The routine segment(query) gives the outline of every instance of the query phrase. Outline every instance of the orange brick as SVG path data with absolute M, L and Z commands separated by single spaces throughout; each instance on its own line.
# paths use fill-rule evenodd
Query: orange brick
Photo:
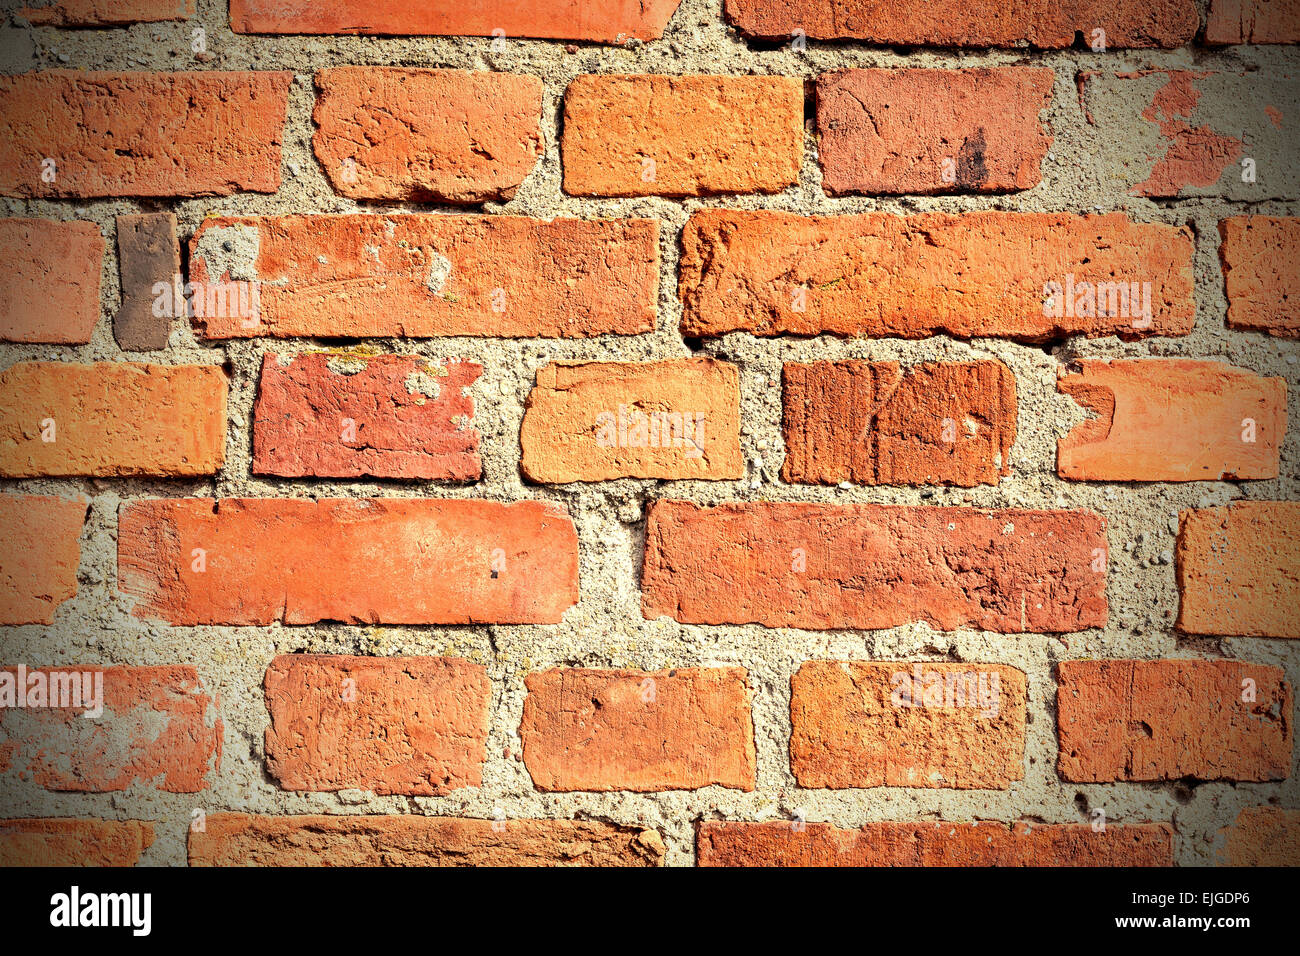
M 643 579 L 643 616 L 651 619 L 666 615 L 686 624 L 762 624 L 768 627 L 881 629 L 921 620 L 942 631 L 970 627 L 1007 633 L 1076 631 L 1106 623 L 1105 519 L 1089 511 L 978 510 L 967 508 L 781 503 L 742 503 L 705 507 L 683 501 L 658 501 L 648 513 Z
M 905 485 L 948 484 L 969 487 L 996 483 L 1010 471 L 1010 450 L 1015 441 L 1017 422 L 1015 375 L 1000 362 L 926 363 L 902 370 L 898 362 L 841 361 L 783 365 L 783 437 L 787 452 L 781 478 L 786 482 L 834 484 L 847 480 L 862 485 Z
M 989 664 L 813 661 L 803 664 L 791 680 L 791 767 L 799 786 L 807 788 L 899 787 L 972 789 L 1004 789 L 1024 777 L 1025 712 L 1027 689 L 1025 673 L 1012 667 Z
M 551 363 L 538 371 L 536 387 L 530 392 L 520 434 L 523 473 L 531 481 L 553 483 L 608 480 L 625 477 L 671 479 L 738 479 L 745 474 L 739 443 L 739 386 L 736 366 L 711 359 L 683 359 L 641 363 Z
M 137 865 L 140 855 L 154 842 L 154 829 L 151 823 L 131 821 L 120 822 L 95 819 L 0 819 L 0 867 L 72 867 L 129 867 Z
M 18 16 L 34 25 L 72 27 L 113 26 L 144 22 L 155 22 L 188 19 L 195 14 L 195 0 L 53 0 L 44 0 L 36 5 L 19 9 Z
M 1265 378 L 1221 362 L 1174 359 L 1080 360 L 1077 372 L 1058 379 L 1056 387 L 1093 415 L 1058 441 L 1057 470 L 1061 477 L 1079 480 L 1124 481 L 1179 481 L 1274 478 L 1278 475 L 1280 447 L 1286 432 L 1287 408 L 1285 379 Z
M 1300 0 L 1211 0 L 1204 39 L 1207 45 L 1254 44 L 1300 44 Z
M 1262 806 L 1242 809 L 1233 824 L 1218 832 L 1224 843 L 1218 854 L 1218 865 L 1261 867 L 1300 866 L 1300 811 Z
M 89 222 L 55 222 L 31 219 L 0 219 L 0 254 L 7 267 L 0 279 L 0 340 L 15 342 L 82 344 L 89 342 L 100 313 L 100 290 L 101 268 L 106 244 L 96 224 Z
M 1239 501 L 1224 507 L 1182 511 L 1176 554 L 1177 574 L 1180 595 L 1179 630 L 1188 634 L 1300 638 L 1300 503 L 1285 501 Z
M 134 614 L 175 624 L 296 625 L 328 621 L 362 624 L 556 623 L 578 599 L 577 532 L 564 509 L 531 500 L 508 504 L 479 500 L 393 499 L 191 499 L 137 499 L 123 506 L 119 515 L 118 554 L 119 589 L 136 600 Z
M 281 143 L 292 73 L 240 72 L 115 73 L 56 70 L 0 78 L 0 195 L 33 197 L 222 196 L 244 191 L 275 193 L 280 184 Z
M 87 501 L 44 496 L 5 495 L 0 495 L 0 625 L 52 624 L 58 606 L 76 595 L 78 586 L 77 576 L 80 560 L 80 536 L 88 508 Z
M 565 192 L 574 195 L 609 196 L 701 196 L 721 193 L 778 192 L 797 182 L 803 149 L 803 90 L 798 78 L 774 76 L 587 75 L 575 78 L 566 91 L 562 145 Z
M 1260 781 L 1284 779 L 1290 774 L 1292 745 L 1292 696 L 1281 669 L 1242 661 L 1177 659 L 1173 660 L 1086 660 L 1061 662 L 1058 666 L 1057 724 L 1061 742 L 1057 770 L 1063 779 L 1075 782 L 1156 781 L 1179 779 Z
M 446 335 L 583 337 L 653 331 L 658 290 L 658 223 L 652 220 L 542 220 L 511 216 L 381 215 L 307 216 L 205 220 L 190 243 L 190 276 L 195 282 L 260 281 L 258 316 L 254 321 L 231 315 L 205 316 L 196 323 L 206 338 L 279 337 L 441 336 Z
M 1132 222 L 1120 213 L 1097 216 L 989 211 L 953 215 L 938 213 L 904 216 L 882 213 L 820 217 L 781 212 L 711 209 L 694 213 L 684 228 L 679 288 L 684 308 L 682 330 L 685 335 L 712 336 L 740 330 L 762 335 L 795 334 L 917 338 L 943 333 L 961 337 L 996 336 L 1041 342 L 1065 334 L 1140 336 L 1188 334 L 1194 318 L 1191 233 L 1184 227 Z M 1137 284 L 1138 297 L 1115 302 L 1114 315 L 1098 315 L 1095 283 Z
M 491 686 L 483 666 L 459 659 L 422 657 L 377 658 L 323 655 L 290 655 L 275 657 L 265 675 L 265 689 L 271 724 L 264 737 L 268 771 L 285 790 L 328 791 L 355 788 L 380 794 L 439 795 L 464 787 L 479 787 L 485 751 Z
M 1300 257 L 1300 218 L 1241 216 L 1224 219 L 1219 225 L 1223 240 L 1220 249 L 1228 301 L 1227 323 L 1230 328 L 1258 331 L 1289 338 L 1300 338 L 1300 315 L 1294 303 L 1300 302 L 1300 268 L 1296 264 Z
M 636 791 L 690 790 L 715 785 L 752 792 L 755 786 L 755 746 L 746 669 L 730 667 L 676 669 L 656 672 L 557 668 L 526 676 L 527 691 L 520 730 L 525 765 L 539 791 Z
M 0 374 L 0 477 L 27 477 L 71 475 L 102 476 L 158 475 L 184 476 L 216 474 L 225 460 L 227 376 L 219 366 L 168 366 L 118 362 L 89 364 L 33 362 L 16 364 Z

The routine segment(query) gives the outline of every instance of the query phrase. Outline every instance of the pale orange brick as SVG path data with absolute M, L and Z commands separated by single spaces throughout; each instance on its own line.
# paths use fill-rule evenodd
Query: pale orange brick
M 141 855 L 154 841 L 154 825 L 146 822 L 91 819 L 0 819 L 0 867 L 131 867 L 137 864 Z
M 1226 219 L 1220 222 L 1222 241 L 1220 249 L 1228 301 L 1227 323 L 1230 328 L 1264 332 L 1285 338 L 1300 338 L 1300 218 L 1241 216 Z
M 1300 44 L 1300 0 L 1211 0 L 1205 32 L 1205 43 L 1211 45 L 1250 44 Z
M 188 19 L 195 14 L 195 0 L 52 0 L 39 0 L 32 5 L 20 9 L 17 15 L 34 25 L 48 25 L 68 27 L 115 26 L 134 23 L 167 21 Z
M 88 508 L 87 501 L 45 496 L 25 496 L 0 494 L 0 625 L 52 624 L 59 605 L 75 596 L 78 588 L 77 576 L 80 560 L 80 536 Z
M 1270 806 L 1244 808 L 1231 825 L 1218 832 L 1224 844 L 1218 853 L 1218 865 L 1238 867 L 1300 867 L 1300 811 Z
M 77 344 L 88 343 L 100 313 L 101 268 L 106 245 L 97 225 L 90 222 L 55 222 L 32 219 L 0 219 L 0 255 L 6 266 L 0 278 L 0 340 L 18 342 Z

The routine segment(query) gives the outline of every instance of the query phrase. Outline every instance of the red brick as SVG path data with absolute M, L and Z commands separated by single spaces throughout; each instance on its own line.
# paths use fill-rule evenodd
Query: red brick
M 797 183 L 803 150 L 803 89 L 798 78 L 775 76 L 586 75 L 575 78 L 565 94 L 562 147 L 565 192 L 574 195 L 609 196 L 701 196 L 721 193 L 778 192 Z
M 1191 232 L 1187 228 L 1129 221 L 1122 213 L 1085 217 L 1068 214 L 989 212 L 900 216 L 884 213 L 818 217 L 781 212 L 709 209 L 695 213 L 685 226 L 679 288 L 684 307 L 683 334 L 702 336 L 745 330 L 761 335 L 791 334 L 918 338 L 943 333 L 961 337 L 999 336 L 1026 341 L 1044 341 L 1067 334 L 1139 336 L 1188 334 L 1194 318 Z M 1128 314 L 1096 316 L 1094 283 L 1150 283 L 1150 325 L 1138 303 L 1130 301 Z
M 980 192 L 1003 192 L 1032 188 L 1041 180 L 1041 165 L 1053 138 L 1038 117 L 1050 105 L 1054 75 L 1051 69 L 1002 67 L 987 69 L 850 69 L 824 74 L 817 81 L 817 123 L 820 134 L 818 150 L 825 190 L 829 195 Z
M 556 623 L 578 597 L 577 532 L 564 509 L 531 500 L 507 504 L 478 500 L 394 499 L 193 499 L 138 499 L 123 506 L 119 514 L 118 569 L 120 590 L 136 599 L 134 614 L 175 624 L 295 625 L 329 621 L 359 624 Z
M 0 195 L 37 197 L 222 196 L 244 191 L 275 193 L 280 184 L 281 141 L 292 73 L 240 72 L 115 73 L 56 70 L 0 78 Z M 54 160 L 54 181 L 44 182 L 42 163 L 47 159 Z
M 643 616 L 651 619 L 666 615 L 686 624 L 746 624 L 814 629 L 880 629 L 920 620 L 942 630 L 970 627 L 1007 633 L 1076 631 L 1106 623 L 1105 519 L 1089 511 L 980 510 L 963 508 L 777 503 L 726 504 L 708 508 L 681 501 L 658 501 L 648 513 L 643 582 Z
M 222 467 L 225 452 L 227 375 L 219 366 L 168 366 L 118 362 L 87 364 L 35 362 L 16 364 L 0 374 L 0 477 L 157 475 L 162 476 L 212 475 Z
M 1208 45 L 1253 44 L 1300 44 L 1300 0 L 1211 0 L 1205 34 L 1205 41 Z
M 755 744 L 746 669 L 733 667 L 675 669 L 656 672 L 558 668 L 528 675 L 521 728 L 524 762 L 537 788 L 544 791 L 636 791 L 694 790 L 711 784 L 751 792 L 755 786 Z
M 353 353 L 313 353 L 287 357 L 265 354 L 254 412 L 253 472 L 288 477 L 368 477 L 472 481 L 480 478 L 479 433 L 469 426 L 474 416 L 473 400 L 466 393 L 482 373 L 482 366 L 467 361 L 440 365 L 412 356 Z
M 137 865 L 140 855 L 154 842 L 154 829 L 151 823 L 128 821 L 121 822 L 96 819 L 0 819 L 0 867 L 38 866 L 45 867 L 129 867 Z
M 739 479 L 746 471 L 740 449 L 739 381 L 736 366 L 706 358 L 640 363 L 551 363 L 538 371 L 536 387 L 530 392 L 521 428 L 522 471 L 530 481 L 555 483 L 605 480 L 626 477 L 672 479 Z
M 928 822 L 875 822 L 858 829 L 841 829 L 825 823 L 805 823 L 798 830 L 789 822 L 750 823 L 746 822 L 702 821 L 697 828 L 698 865 L 767 867 L 852 866 L 997 866 L 1030 867 L 1087 866 L 1173 866 L 1172 828 L 1166 824 L 1109 825 L 1104 832 L 1095 832 L 1087 824 L 1008 824 L 986 821 L 970 823 Z
M 1238 867 L 1244 866 L 1259 867 L 1300 866 L 1300 811 L 1262 806 L 1243 809 L 1232 825 L 1218 831 L 1224 843 L 1218 854 L 1218 865 Z
M 144 22 L 155 22 L 188 19 L 195 14 L 195 0 L 53 0 L 43 0 L 35 5 L 19 9 L 18 16 L 32 24 L 71 27 L 113 26 Z
M 650 40 L 659 38 L 681 0 L 474 0 L 386 0 L 381 4 L 364 0 L 230 0 L 232 30 L 241 33 L 344 34 L 490 36 L 500 29 L 507 38 L 565 39 L 620 43 L 627 38 Z
M 1220 249 L 1228 301 L 1227 324 L 1230 328 L 1259 331 L 1286 338 L 1300 338 L 1300 274 L 1300 218 L 1254 216 L 1229 217 L 1220 223 L 1222 242 Z
M 1079 480 L 1122 481 L 1174 481 L 1264 479 L 1278 476 L 1280 446 L 1287 430 L 1286 382 L 1281 378 L 1266 378 L 1222 362 L 1175 359 L 1079 360 L 1077 372 L 1058 379 L 1057 388 L 1093 414 L 1058 441 L 1057 470 L 1061 477 Z
M 1300 638 L 1300 503 L 1288 501 L 1239 501 L 1223 507 L 1182 511 L 1176 554 L 1180 607 L 1177 627 L 1186 634 Z
M 0 256 L 7 266 L 0 278 L 0 340 L 13 342 L 79 344 L 88 343 L 100 313 L 101 267 L 106 245 L 97 225 L 90 222 L 58 222 L 30 219 L 0 219 Z
M 1292 744 L 1292 696 L 1281 669 L 1236 660 L 1070 660 L 1058 664 L 1057 725 L 1061 742 L 1057 770 L 1063 779 L 1074 782 L 1157 781 L 1176 779 L 1266 781 L 1286 778 L 1290 772 Z M 1246 681 L 1254 687 L 1253 700 L 1247 700 Z
M 378 658 L 320 655 L 288 655 L 275 658 L 266 672 L 265 689 L 271 724 L 264 737 L 268 771 L 285 790 L 328 791 L 355 788 L 380 794 L 441 795 L 460 788 L 480 786 L 485 749 L 491 686 L 483 666 L 459 659 L 422 657 Z
M 103 715 L 94 719 L 85 716 L 89 707 L 0 709 L 0 771 L 53 791 L 100 793 L 146 787 L 172 793 L 196 793 L 209 786 L 208 776 L 220 768 L 223 728 L 214 700 L 204 691 L 195 668 L 187 665 L 107 668 L 72 666 L 51 669 L 59 676 L 102 673 Z M 83 694 L 93 698 L 83 682 Z M 14 666 L 3 670 L 16 674 Z
M 783 436 L 787 454 L 781 476 L 785 482 L 835 484 L 846 480 L 862 485 L 904 485 L 947 484 L 971 487 L 981 484 L 995 485 L 1010 472 L 1010 451 L 1016 437 L 1017 407 L 1015 376 L 1001 362 L 925 363 L 903 370 L 897 362 L 841 361 L 783 365 Z
M 787 40 L 799 29 L 812 39 L 860 39 L 884 45 L 958 47 L 1014 47 L 1024 45 L 1041 49 L 1070 48 L 1079 32 L 1092 44 L 1094 30 L 1102 29 L 1109 48 L 1176 47 L 1191 42 L 1200 22 L 1194 0 L 1024 0 L 1011 6 L 1001 0 L 965 0 L 939 5 L 929 0 L 725 0 L 726 19 L 750 37 Z
M 317 128 L 313 138 L 314 152 L 337 192 L 350 198 L 467 203 L 510 199 L 544 152 L 540 123 L 543 82 L 534 76 L 455 70 L 421 70 L 377 67 L 344 67 L 322 70 L 315 79 L 319 92 L 313 116 Z
M 660 835 L 653 829 L 582 820 L 490 820 L 417 815 L 329 816 L 260 816 L 238 813 L 209 814 L 202 832 L 189 832 L 188 862 L 192 866 L 660 866 L 666 851 Z
M 45 496 L 25 496 L 0 494 L 0 625 L 52 624 L 58 606 L 76 595 L 78 587 L 77 575 L 80 561 L 80 536 L 88 508 L 87 501 Z
M 190 243 L 191 278 L 196 282 L 261 281 L 258 322 L 215 315 L 195 323 L 207 338 L 276 337 L 440 336 L 445 335 L 586 337 L 607 334 L 635 334 L 653 330 L 658 292 L 658 222 L 651 220 L 541 220 L 512 216 L 380 215 L 306 216 L 205 220 Z
M 805 663 L 791 679 L 791 767 L 800 788 L 906 787 L 970 789 L 1005 789 L 1024 777 L 1025 715 L 1027 687 L 1025 673 L 1012 667 L 990 664 L 814 661 Z

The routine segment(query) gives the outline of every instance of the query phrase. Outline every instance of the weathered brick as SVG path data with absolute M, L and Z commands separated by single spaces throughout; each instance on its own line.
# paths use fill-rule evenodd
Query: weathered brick
M 88 343 L 100 313 L 101 268 L 106 245 L 97 225 L 90 222 L 59 222 L 31 219 L 0 219 L 0 255 L 6 266 L 0 277 L 0 340 L 14 342 L 77 344 Z
M 531 481 L 553 483 L 608 480 L 625 477 L 671 479 L 741 479 L 745 470 L 739 444 L 740 425 L 738 372 L 732 364 L 704 358 L 640 363 L 551 363 L 538 371 L 536 387 L 530 392 L 521 428 L 522 472 Z
M 1179 779 L 1266 781 L 1286 778 L 1290 773 L 1292 742 L 1292 696 L 1281 669 L 1242 661 L 1177 659 L 1173 660 L 1085 660 L 1061 662 L 1058 666 L 1057 720 L 1060 748 L 1057 769 L 1063 779 L 1075 782 L 1154 781 Z
M 50 790 L 95 793 L 148 787 L 171 793 L 194 793 L 205 789 L 220 766 L 224 728 L 214 701 L 201 686 L 196 669 L 187 665 L 107 668 L 72 666 L 52 669 L 60 679 L 78 673 L 83 707 L 0 708 L 0 771 Z M 102 672 L 102 717 L 87 719 L 87 697 L 93 702 L 91 687 Z M 30 702 L 32 691 L 34 670 L 26 674 Z M 43 671 L 46 684 L 52 684 L 51 671 Z M 17 668 L 7 667 L 2 670 L 17 675 Z
M 474 414 L 473 400 L 466 393 L 482 372 L 482 366 L 468 362 L 438 364 L 412 356 L 351 353 L 318 353 L 284 357 L 265 354 L 254 409 L 253 472 L 289 477 L 367 477 L 472 481 L 480 478 L 479 433 L 470 427 Z
M 1205 32 L 1205 42 L 1210 45 L 1251 44 L 1300 44 L 1300 0 L 1211 0 Z
M 225 452 L 227 376 L 219 366 L 168 366 L 118 362 L 87 364 L 35 362 L 16 364 L 0 374 L 0 477 L 27 477 L 69 475 L 104 476 L 154 475 L 178 476 L 215 474 L 223 464 Z
M 82 27 L 113 26 L 144 22 L 155 22 L 188 19 L 195 14 L 195 0 L 52 0 L 39 0 L 32 5 L 19 10 L 17 15 L 34 25 L 43 26 Z
M 152 823 L 132 821 L 109 821 L 97 819 L 0 819 L 0 867 L 72 867 L 130 867 L 136 865 L 141 855 L 154 842 L 154 828 Z
M 1180 607 L 1177 628 L 1187 634 L 1300 638 L 1300 503 L 1288 501 L 1240 501 L 1221 507 L 1182 511 L 1176 554 Z
M 923 0 L 725 0 L 726 19 L 750 37 L 787 40 L 798 30 L 813 39 L 860 39 L 884 45 L 958 47 L 1015 47 L 1023 45 L 1041 49 L 1070 48 L 1079 32 L 1090 44 L 1099 39 L 1093 31 L 1103 30 L 1105 43 L 1109 48 L 1174 47 L 1190 43 L 1200 23 L 1194 0 L 1023 0 L 1012 5 L 998 0 L 964 0 L 942 5 Z
M 1194 323 L 1192 237 L 1188 228 L 1133 222 L 1120 213 L 1097 216 L 989 211 L 953 215 L 938 213 L 904 216 L 881 213 L 820 217 L 781 212 L 709 209 L 694 213 L 684 228 L 679 290 L 684 306 L 682 330 L 685 335 L 715 335 L 744 330 L 761 335 L 795 334 L 917 338 L 942 333 L 963 337 L 1000 336 L 1026 341 L 1044 341 L 1067 334 L 1138 336 L 1188 334 Z M 1105 309 L 1098 310 L 1096 284 L 1113 284 L 1117 299 L 1105 294 Z M 1138 297 L 1117 296 L 1136 285 Z
M 337 816 L 259 816 L 236 814 L 209 814 L 203 831 L 189 833 L 188 859 L 191 866 L 660 866 L 666 849 L 658 832 L 652 829 L 581 820 L 488 820 L 411 815 Z
M 114 335 L 120 349 L 134 351 L 164 350 L 168 344 L 172 318 L 183 314 L 173 294 L 170 310 L 156 291 L 158 283 L 173 289 L 181 276 L 180 250 L 176 235 L 176 219 L 172 213 L 117 216 L 117 236 L 122 302 L 113 322 Z
M 87 501 L 47 496 L 6 495 L 0 495 L 0 625 L 52 624 L 58 606 L 76 595 L 78 586 L 77 576 L 80 559 L 80 536 L 88 508 Z
M 807 788 L 900 787 L 974 789 L 1004 789 L 1024 777 L 1025 716 L 1027 688 L 1025 673 L 1013 667 L 989 664 L 813 661 L 803 664 L 791 679 L 791 767 L 799 786 Z
M 787 454 L 781 476 L 785 482 L 836 484 L 845 480 L 862 485 L 950 484 L 966 487 L 998 483 L 1001 476 L 1010 474 L 1010 451 L 1016 437 L 1017 407 L 1015 376 L 1001 362 L 925 363 L 903 370 L 897 362 L 846 361 L 805 364 L 788 363 L 783 366 L 783 436 Z
M 409 0 L 376 4 L 367 0 L 230 0 L 232 30 L 238 33 L 348 34 L 405 35 L 494 36 L 498 29 L 508 38 L 568 39 L 620 43 L 629 38 L 651 40 L 659 38 L 681 0 L 474 0 Z
M 1086 824 L 1009 824 L 987 821 L 969 823 L 931 822 L 875 822 L 858 829 L 841 829 L 825 823 L 805 823 L 798 830 L 788 822 L 755 823 L 705 820 L 697 828 L 698 866 L 800 867 L 817 866 L 1003 866 L 1025 867 L 1068 866 L 1173 866 L 1172 829 L 1168 824 L 1109 825 L 1099 833 Z
M 137 499 L 123 506 L 119 513 L 118 568 L 120 590 L 136 599 L 134 614 L 178 624 L 266 625 L 278 621 L 291 625 L 331 621 L 359 624 L 557 623 L 578 597 L 577 532 L 564 509 L 532 500 L 509 504 L 480 500 L 393 499 Z
M 1241 216 L 1228 218 L 1219 223 L 1222 240 L 1220 252 L 1228 301 L 1227 324 L 1230 328 L 1259 331 L 1286 338 L 1300 338 L 1300 314 L 1295 305 L 1300 299 L 1300 218 Z
M 803 148 L 803 90 L 798 78 L 776 76 L 585 75 L 574 78 L 565 95 L 562 146 L 565 192 L 574 195 L 615 196 L 701 196 L 722 193 L 777 192 L 797 183 Z
M 315 79 L 319 92 L 313 116 L 317 128 L 313 137 L 314 152 L 338 193 L 352 198 L 469 203 L 510 199 L 545 150 L 540 127 L 543 82 L 534 76 L 459 70 L 422 70 L 376 67 L 341 67 L 320 71 Z
M 984 69 L 850 69 L 824 74 L 817 81 L 817 124 L 820 135 L 818 150 L 825 190 L 829 195 L 980 192 L 1001 192 L 1028 189 L 1040 183 L 1042 162 L 1053 139 L 1038 115 L 1050 105 L 1054 75 L 1051 69 L 1001 67 Z
M 1238 867 L 1293 867 L 1300 866 L 1300 811 L 1281 808 L 1260 806 L 1242 809 L 1233 824 L 1218 832 L 1224 843 L 1218 854 L 1218 865 Z
M 1122 481 L 1179 481 L 1274 478 L 1278 475 L 1280 447 L 1286 432 L 1287 408 L 1285 379 L 1265 378 L 1222 362 L 1177 359 L 1093 360 L 1079 360 L 1076 372 L 1057 379 L 1057 388 L 1093 414 L 1058 441 L 1057 470 L 1061 477 L 1079 480 Z
M 380 794 L 439 795 L 461 788 L 481 786 L 491 688 L 484 666 L 453 658 L 413 657 L 383 658 L 322 655 L 285 655 L 272 660 L 264 681 L 271 723 L 264 736 L 268 771 L 285 790 L 328 791 L 355 788 Z
M 1089 511 L 978 510 L 967 508 L 781 503 L 726 504 L 709 508 L 682 501 L 658 501 L 648 513 L 643 580 L 643 615 L 650 619 L 666 615 L 684 623 L 717 624 L 759 623 L 769 627 L 879 629 L 922 620 L 941 630 L 971 627 L 1008 633 L 1073 631 L 1102 626 L 1106 622 L 1105 519 Z
M 1244 201 L 1300 197 L 1300 167 L 1293 160 L 1293 134 L 1286 126 L 1300 111 L 1300 81 L 1286 74 L 1201 72 L 1177 70 L 1145 70 L 1127 74 L 1083 73 L 1078 80 L 1082 105 L 1095 133 L 1087 138 L 1089 148 L 1113 189 L 1127 189 L 1131 195 L 1154 197 L 1218 196 Z
M 305 216 L 205 220 L 190 243 L 191 278 L 197 282 L 260 281 L 259 310 L 255 322 L 236 316 L 206 316 L 195 323 L 207 338 L 275 337 L 439 336 L 444 335 L 585 337 L 606 334 L 635 334 L 653 330 L 658 292 L 658 222 L 651 220 L 542 220 L 513 216 L 379 215 Z
M 282 138 L 291 72 L 137 72 L 121 73 L 56 70 L 0 78 L 0 195 L 33 197 L 214 196 L 246 191 L 273 192 L 279 188 Z
M 746 669 L 732 667 L 674 669 L 656 672 L 558 668 L 528 675 L 521 728 L 524 763 L 537 788 L 544 791 L 637 791 L 691 790 L 713 785 L 749 791 L 755 787 L 755 746 Z

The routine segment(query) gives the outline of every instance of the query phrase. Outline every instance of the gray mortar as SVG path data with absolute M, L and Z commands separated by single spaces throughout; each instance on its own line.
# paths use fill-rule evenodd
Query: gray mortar
M 1076 72 L 1161 67 L 1295 73 L 1297 50 L 1261 47 L 1159 51 L 898 51 L 855 44 L 810 43 L 806 52 L 749 46 L 724 25 L 720 0 L 684 0 L 661 40 L 622 48 L 582 43 L 507 41 L 505 52 L 491 52 L 491 38 L 246 37 L 229 32 L 225 2 L 201 0 L 196 21 L 107 30 L 6 30 L 0 40 L 9 72 L 58 67 L 114 70 L 294 70 L 279 193 L 162 202 L 3 200 L 4 215 L 94 220 L 111 241 L 116 214 L 171 209 L 186 241 L 205 216 L 367 211 L 504 213 L 544 217 L 650 217 L 662 222 L 658 325 L 654 334 L 584 340 L 372 339 L 365 347 L 443 361 L 459 357 L 483 363 L 483 376 L 472 389 L 482 441 L 483 480 L 470 486 L 431 482 L 294 481 L 250 477 L 251 410 L 262 353 L 301 351 L 305 343 L 261 340 L 203 344 L 178 321 L 166 352 L 123 354 L 110 334 L 119 294 L 115 245 L 111 242 L 103 269 L 102 319 L 86 347 L 3 346 L 3 366 L 29 359 L 227 364 L 232 374 L 227 464 L 215 480 L 37 480 L 4 482 L 7 491 L 91 496 L 76 597 L 59 608 L 55 626 L 5 629 L 5 662 L 36 665 L 193 663 L 218 702 L 225 729 L 223 764 L 201 794 L 165 794 L 146 786 L 115 794 L 55 794 L 9 779 L 0 800 L 3 816 L 95 816 L 156 821 L 157 840 L 143 862 L 182 865 L 192 807 L 265 813 L 411 813 L 446 815 L 597 819 L 658 828 L 675 866 L 694 862 L 694 824 L 698 819 L 773 820 L 796 814 L 846 827 L 883 820 L 1086 822 L 1098 806 L 1111 822 L 1172 821 L 1179 864 L 1213 863 L 1216 833 L 1248 805 L 1300 806 L 1300 774 L 1283 783 L 1068 784 L 1056 777 L 1054 663 L 1080 657 L 1232 657 L 1284 667 L 1291 687 L 1300 687 L 1300 644 L 1280 639 L 1191 640 L 1175 635 L 1175 568 L 1158 557 L 1173 550 L 1178 509 L 1244 499 L 1296 499 L 1300 440 L 1300 345 L 1260 334 L 1225 331 L 1217 221 L 1240 212 L 1296 216 L 1300 202 L 1155 201 L 1115 195 L 1077 101 Z M 711 206 L 823 213 L 1007 210 L 1076 212 L 1122 210 L 1135 220 L 1193 225 L 1196 235 L 1196 330 L 1186 338 L 1072 338 L 1045 349 L 993 339 L 858 340 L 726 337 L 705 342 L 700 352 L 737 363 L 742 381 L 742 447 L 747 460 L 762 457 L 762 482 L 626 481 L 537 487 L 521 481 L 519 435 L 523 404 L 538 368 L 553 359 L 646 360 L 691 355 L 678 330 L 678 235 L 690 211 Z M 848 66 L 972 67 L 1026 63 L 1057 71 L 1048 119 L 1056 137 L 1037 188 L 1007 196 L 826 198 L 810 131 L 799 184 L 779 194 L 690 200 L 569 198 L 562 191 L 558 132 L 564 87 L 579 73 L 772 73 L 804 77 Z M 404 628 L 343 626 L 175 628 L 134 618 L 115 588 L 116 511 L 125 497 L 189 495 L 449 497 L 550 500 L 568 507 L 580 534 L 581 599 L 560 625 Z M 700 501 L 755 500 L 1092 508 L 1110 519 L 1109 625 L 1070 635 L 1005 635 L 965 629 L 945 634 L 920 623 L 876 632 L 693 626 L 641 618 L 638 587 L 646 503 L 662 496 Z M 437 798 L 282 792 L 264 771 L 262 735 L 269 722 L 260 683 L 273 654 L 298 652 L 461 655 L 486 665 L 495 687 L 483 785 Z M 802 661 L 824 659 L 999 661 L 1029 674 L 1025 779 L 1005 791 L 916 789 L 801 790 L 788 769 L 789 678 Z M 781 363 L 825 359 L 961 360 L 999 358 L 1017 375 L 1020 414 L 1011 475 L 994 488 L 950 489 L 789 487 L 779 483 Z M 470 207 L 355 202 L 334 194 L 311 150 L 314 71 L 349 64 L 488 69 L 543 77 L 545 155 L 511 201 Z M 733 663 L 749 668 L 758 758 L 757 790 L 750 794 L 712 786 L 695 792 L 542 794 L 532 790 L 517 738 L 527 672 L 553 666 L 656 668 Z M 1053 387 L 1068 361 L 1087 356 L 1211 356 L 1288 380 L 1290 422 L 1277 481 L 1139 484 L 1062 482 L 1055 474 L 1055 440 L 1086 414 Z M 209 58 L 191 55 L 191 30 L 206 28 Z

